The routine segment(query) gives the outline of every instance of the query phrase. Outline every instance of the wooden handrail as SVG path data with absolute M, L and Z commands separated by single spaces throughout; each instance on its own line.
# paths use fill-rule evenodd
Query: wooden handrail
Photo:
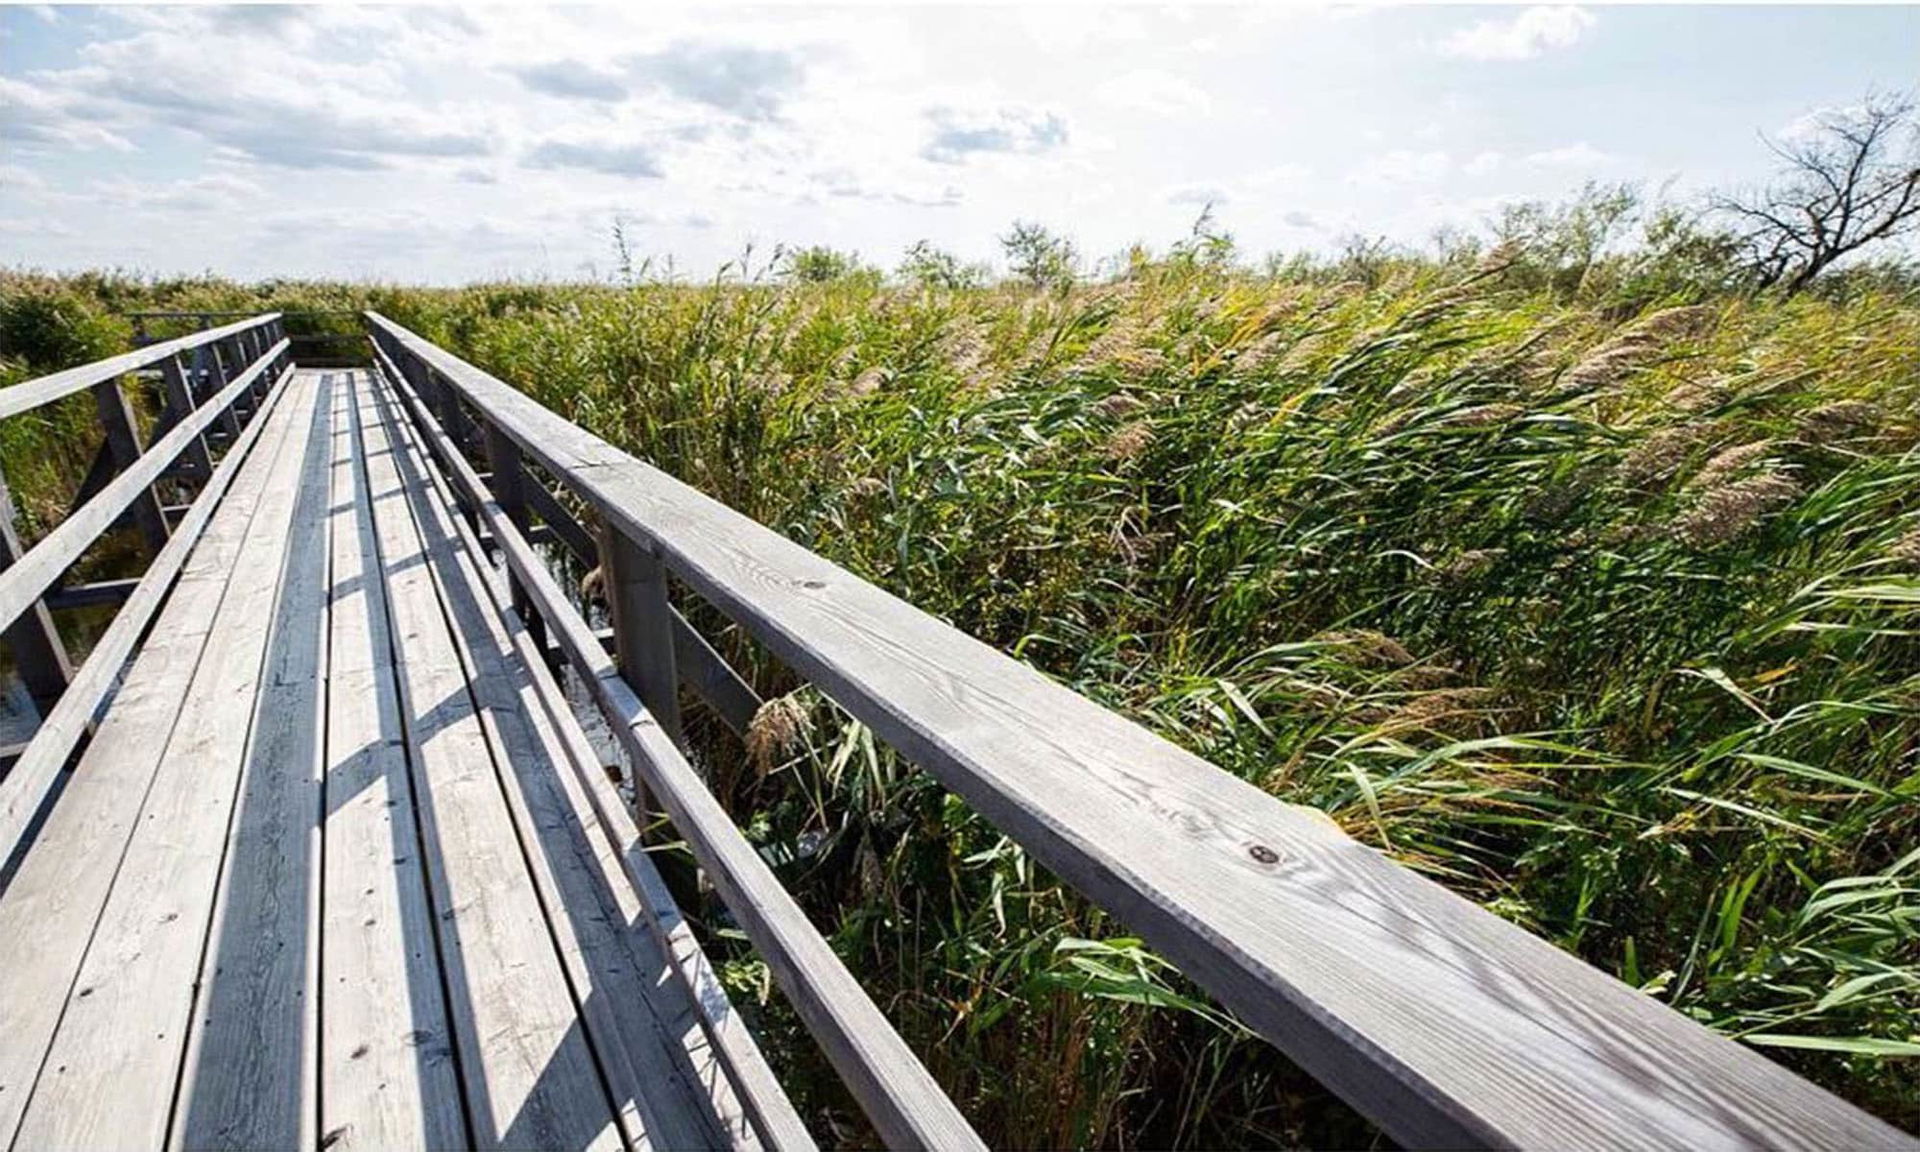
M 382 374 L 406 402 L 413 419 L 449 477 L 489 530 L 528 600 L 549 628 L 612 724 L 611 729 L 652 795 L 660 800 L 754 944 L 764 956 L 792 1004 L 888 1144 L 897 1148 L 959 1149 L 984 1147 L 965 1121 L 720 806 L 689 763 L 619 674 L 587 623 L 571 605 L 526 539 L 428 412 L 428 404 L 390 364 Z
M 46 716 L 8 775 L 0 781 L 0 863 L 11 857 L 90 723 L 98 719 L 125 663 L 162 602 L 266 421 L 262 418 L 280 397 L 287 374 L 283 372 L 274 382 L 256 414 L 208 478 L 204 486 L 83 663 L 56 704 Z
M 52 402 L 131 372 L 158 365 L 173 356 L 225 340 L 257 328 L 277 326 L 282 315 L 276 312 L 256 316 L 228 325 L 149 345 L 128 353 L 46 375 L 0 389 L 0 420 Z
M 1404 1144 L 1457 1147 L 1891 1147 L 1914 1143 L 1896 1129 L 1346 836 L 1317 810 L 1286 804 L 930 616 L 563 419 L 494 377 L 371 311 L 375 341 L 392 360 L 449 389 L 641 548 L 1087 896 L 1097 900 L 1279 1048 Z M 657 756 L 672 748 L 643 717 L 627 727 Z M 586 659 L 585 643 L 572 636 L 568 656 Z
M 8 626 L 30 609 L 79 556 L 127 510 L 210 425 L 259 384 L 266 372 L 287 351 L 288 342 L 283 338 L 231 381 L 224 389 L 175 425 L 103 489 L 74 512 L 0 576 L 0 629 Z

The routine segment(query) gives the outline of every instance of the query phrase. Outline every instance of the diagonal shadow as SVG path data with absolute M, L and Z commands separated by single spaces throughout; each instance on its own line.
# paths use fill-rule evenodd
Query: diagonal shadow
M 614 1095 L 615 1111 L 634 1114 L 646 1136 L 658 1148 L 710 1147 L 730 1143 L 713 1106 L 720 1075 L 716 1062 L 703 1077 L 687 1052 L 688 1039 L 700 1033 L 692 1005 L 645 921 L 627 917 L 590 836 L 560 778 L 573 769 L 529 716 L 540 705 L 537 684 L 511 643 L 488 627 L 519 628 L 521 623 L 495 606 L 456 563 L 462 552 L 478 567 L 485 561 L 469 552 L 467 542 L 435 517 L 421 513 L 415 520 L 433 557 L 447 618 L 471 662 L 473 695 L 480 719 L 489 727 L 500 782 L 528 861 L 549 874 L 552 899 L 536 885 L 551 926 L 579 948 L 583 970 L 569 981 L 578 1011 L 557 1053 L 574 1043 L 586 1043 Z M 500 1138 L 507 1147 L 536 1146 L 542 1121 L 536 1108 L 522 1107 Z M 403 488 L 420 501 L 438 500 L 415 454 L 400 451 L 394 458 L 404 477 Z M 529 1104 L 553 1096 L 547 1086 L 558 1077 L 577 1075 L 559 1058 L 549 1060 L 524 1098 Z M 676 1019 L 662 1020 L 660 1011 L 677 1000 Z M 386 395 L 379 397 L 391 420 L 400 418 Z
M 305 1099 L 309 1002 L 308 975 L 317 888 L 313 850 L 319 799 L 314 768 L 320 753 L 326 606 L 327 517 L 331 378 L 320 378 L 269 631 L 264 670 L 251 711 L 252 726 L 238 800 L 231 819 L 210 957 L 202 958 L 206 982 L 196 1004 L 191 1067 L 184 1069 L 180 1139 L 189 1148 L 287 1147 L 300 1141 Z
M 270 631 L 267 669 L 253 709 L 259 737 L 251 742 L 233 827 L 207 985 L 201 991 L 192 1066 L 181 1069 L 180 1129 L 183 1147 L 291 1147 L 328 1119 L 310 1110 L 324 1106 L 329 1068 L 360 1057 L 350 1038 L 315 1029 L 330 988 L 363 973 L 326 971 L 325 901 L 333 881 L 327 831 L 355 800 L 386 797 L 393 883 L 402 888 L 397 925 L 403 955 L 422 958 L 405 966 L 406 1019 L 379 1023 L 406 1036 L 420 1085 L 441 1085 L 449 1098 L 422 1102 L 420 1142 L 428 1147 L 585 1147 L 598 1137 L 577 1118 L 555 1116 L 545 1104 L 574 1094 L 584 1052 L 620 1124 L 660 1149 L 732 1144 L 713 1101 L 729 1087 L 717 1060 L 694 1061 L 704 1041 L 690 1001 L 644 918 L 628 915 L 559 776 L 573 769 L 532 720 L 540 689 L 509 638 L 503 643 L 486 624 L 520 628 L 517 618 L 494 605 L 453 560 L 468 544 L 430 515 L 415 515 L 424 549 L 390 564 L 382 556 L 374 521 L 374 500 L 434 500 L 434 493 L 413 453 L 390 450 L 401 490 L 373 495 L 361 416 L 350 380 L 327 376 L 315 419 Z M 500 1132 L 492 1131 L 492 1087 L 461 1061 L 461 1041 L 477 1037 L 475 1010 L 460 989 L 485 988 L 486 972 L 471 970 L 455 921 L 433 894 L 447 871 L 445 848 L 435 836 L 433 783 L 414 751 L 450 724 L 486 724 L 495 775 L 524 859 L 552 877 L 549 891 L 535 885 L 576 1012 Z M 474 672 L 469 687 L 423 707 L 398 690 L 400 645 L 386 588 L 394 574 L 421 563 L 434 570 L 446 620 Z M 324 671 L 341 663 L 330 613 L 354 595 L 366 596 L 365 681 L 329 680 Z M 376 698 L 356 747 L 338 747 L 328 725 L 336 691 L 370 691 Z M 356 532 L 362 575 L 332 572 L 328 532 Z M 331 490 L 327 471 L 341 451 L 351 452 L 356 477 L 351 502 Z M 579 971 L 570 973 L 555 932 L 580 947 Z M 399 415 L 373 396 L 390 430 Z M 318 1136 L 323 1149 L 344 1134 L 337 1127 Z M 317 1078 L 322 1101 L 307 1094 Z

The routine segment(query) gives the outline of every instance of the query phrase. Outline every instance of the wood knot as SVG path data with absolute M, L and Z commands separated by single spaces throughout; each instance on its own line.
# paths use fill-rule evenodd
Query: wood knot
M 1281 856 L 1274 849 L 1262 844 L 1253 844 L 1248 849 L 1249 855 L 1257 862 L 1264 865 L 1271 865 L 1279 862 Z

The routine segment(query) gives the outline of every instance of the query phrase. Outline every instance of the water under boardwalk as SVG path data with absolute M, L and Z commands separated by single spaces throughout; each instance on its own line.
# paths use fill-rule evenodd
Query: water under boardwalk
M 0 1046 L 0 1133 L 15 1147 L 703 1147 L 755 1144 L 755 1137 L 608 841 L 595 826 L 588 789 L 612 787 L 386 386 L 361 371 L 296 370 L 283 385 L 75 772 L 0 897 L 5 1044 Z

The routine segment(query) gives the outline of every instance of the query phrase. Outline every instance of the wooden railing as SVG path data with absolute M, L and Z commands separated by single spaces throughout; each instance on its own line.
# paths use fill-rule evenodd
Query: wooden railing
M 378 370 L 393 383 L 464 502 L 503 556 L 529 628 L 545 627 L 588 686 L 637 773 L 636 791 L 664 809 L 883 1138 L 892 1146 L 968 1147 L 978 1140 L 705 787 L 680 747 L 678 688 L 689 686 L 739 730 L 759 699 L 669 604 L 669 576 L 707 601 L 1079 890 L 1111 911 L 1245 1022 L 1403 1144 L 1450 1147 L 1887 1147 L 1912 1143 L 1891 1127 L 1348 837 L 1317 811 L 1286 804 L 905 603 L 556 415 L 494 377 L 373 312 L 367 314 Z M 536 529 L 602 570 L 610 601 L 617 666 L 528 542 Z M 525 469 L 530 460 L 599 518 L 596 536 Z
M 358 311 L 346 309 L 300 309 L 280 312 L 283 336 L 289 341 L 291 358 L 303 365 L 320 366 L 360 364 L 365 362 L 366 335 L 360 328 Z M 163 339 L 153 334 L 153 329 L 194 332 L 207 330 L 255 314 L 234 311 L 143 310 L 122 314 L 132 327 L 134 346 L 144 347 Z M 352 331 L 328 331 L 322 326 L 329 322 L 347 321 Z
M 123 667 L 180 570 L 262 422 L 254 417 L 274 399 L 290 362 L 279 314 L 265 314 L 0 389 L 0 420 L 90 390 L 104 430 L 103 446 L 63 520 L 29 549 L 23 549 L 15 527 L 13 500 L 0 476 L 0 623 L 22 680 L 40 712 L 40 725 L 0 782 L 0 862 L 10 858 L 104 705 Z M 137 524 L 153 555 L 143 577 L 65 585 L 66 573 L 103 534 L 130 517 Z M 52 614 L 60 607 L 120 602 L 121 608 L 78 669 L 72 663 Z M 150 446 L 144 443 L 121 381 L 128 376 L 153 378 L 161 403 Z M 192 501 L 167 505 L 161 493 L 168 484 L 199 486 Z

